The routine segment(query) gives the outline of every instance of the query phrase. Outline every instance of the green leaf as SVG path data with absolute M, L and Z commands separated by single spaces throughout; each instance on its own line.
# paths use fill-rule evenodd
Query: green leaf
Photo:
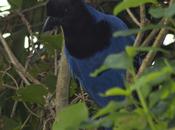
M 93 119 L 95 119 L 106 115 L 110 113 L 116 112 L 116 110 L 123 108 L 130 104 L 131 103 L 127 102 L 127 100 L 124 100 L 119 102 L 113 101 L 109 102 L 108 105 L 103 108 L 102 108 L 94 115 Z
M 36 64 L 38 65 L 33 66 L 29 68 L 29 72 L 35 77 L 37 77 L 39 73 L 42 73 L 46 71 L 48 72 L 48 70 L 52 71 L 52 69 L 50 67 L 50 62 L 49 61 L 45 62 L 44 61 L 37 62 L 39 60 L 38 59 L 35 61 L 33 61 L 38 63 Z M 36 58 L 34 56 L 31 58 Z
M 113 116 L 111 120 L 111 115 L 110 113 L 109 116 L 100 117 L 100 119 L 94 120 L 89 120 L 80 125 L 80 128 L 90 130 L 95 130 L 100 127 L 104 127 L 111 128 L 112 124 L 112 119 L 116 117 L 113 117 L 116 115 L 112 115 Z
M 29 85 L 23 88 L 21 88 L 16 91 L 17 95 L 17 98 L 22 101 L 27 102 L 40 104 L 44 104 L 44 96 L 47 95 L 48 91 L 47 89 L 40 85 L 38 85 L 32 84 L 34 85 Z
M 159 101 L 161 102 L 157 102 L 159 103 L 153 107 L 152 108 L 151 110 L 154 114 L 155 115 L 158 117 L 161 117 L 163 120 L 164 116 L 163 118 L 164 114 L 165 113 L 166 113 L 167 108 L 168 110 L 169 105 L 169 101 Z
M 166 114 L 167 117 L 169 117 L 169 119 L 173 119 L 175 115 L 175 100 L 174 102 L 175 99 L 175 98 L 173 99 L 172 100 L 168 107 L 168 108 L 165 114 Z
M 167 80 L 173 72 L 173 69 L 171 67 L 167 66 L 164 67 L 160 70 L 154 71 L 156 72 L 151 72 L 142 76 L 141 77 L 137 79 L 135 83 L 131 85 L 131 88 L 132 90 L 141 89 L 142 93 L 144 96 L 145 98 L 148 95 L 151 89 L 151 87 L 160 83 L 162 83 L 162 82 Z
M 140 52 L 147 52 L 152 51 L 157 52 L 157 51 L 167 54 L 169 54 L 169 52 L 161 48 L 149 47 L 139 47 L 127 46 L 125 49 L 128 56 L 132 58 L 133 58 Z
M 175 14 L 175 3 L 170 6 L 166 8 L 158 7 L 160 8 L 153 8 L 149 10 L 149 12 L 153 17 L 158 18 L 164 17 L 167 18 L 173 17 Z
M 8 2 L 11 6 L 12 9 L 20 9 L 22 5 L 23 0 L 8 0 Z
M 116 126 L 114 130 L 144 130 L 144 129 L 147 125 L 146 119 L 145 119 L 144 115 L 141 115 L 136 112 L 117 112 L 119 113 L 115 120 L 115 126 Z
M 138 51 L 137 49 L 139 49 L 137 47 L 129 46 L 128 45 L 125 49 L 127 54 L 128 54 L 129 57 L 135 57 L 137 55 Z
M 169 78 L 162 86 L 161 84 L 161 89 L 159 91 L 161 95 L 159 97 L 160 99 L 165 100 L 166 99 L 171 95 L 175 93 L 175 82 L 173 80 L 169 80 Z
M 104 62 L 102 66 L 101 67 L 97 69 L 92 73 L 91 74 L 92 77 L 95 77 L 102 72 L 108 69 L 126 69 L 131 70 L 133 67 L 132 58 L 131 58 L 124 52 L 120 52 L 122 53 L 114 54 L 107 56 L 107 57 Z
M 127 48 L 126 46 L 126 51 L 128 55 L 128 56 L 132 57 L 137 56 L 135 55 L 139 52 L 147 52 L 152 51 L 157 52 L 158 51 L 163 53 L 168 54 L 169 52 L 161 48 L 151 47 L 138 47 L 128 46 Z
M 48 50 L 50 53 L 54 53 L 54 50 L 57 49 L 61 49 L 63 41 L 63 36 L 61 35 L 47 35 L 43 34 L 42 36 L 41 34 L 39 39 L 44 45 Z
M 118 106 L 118 103 L 113 101 L 111 101 L 107 106 L 101 109 L 94 115 L 93 119 L 100 118 L 98 117 L 103 116 L 107 114 L 115 111 Z
M 132 89 L 135 89 L 140 88 L 140 87 L 145 85 L 145 84 L 149 85 L 147 84 L 151 85 L 155 85 L 163 81 L 168 78 L 169 75 L 173 72 L 172 68 L 171 68 L 167 66 L 161 69 L 161 70 L 150 73 L 147 74 L 142 76 L 138 79 L 137 78 L 137 82 L 136 83 L 132 85 Z
M 2 120 L 3 130 L 20 130 L 21 123 L 20 125 L 20 123 L 13 119 L 11 119 L 7 117 L 2 117 Z M 1 128 L 1 127 L 0 126 L 0 128 Z
M 71 105 L 63 109 L 59 114 L 59 115 L 56 116 L 56 119 L 53 125 L 53 126 L 52 130 L 78 130 L 78 129 L 80 125 L 80 124 L 88 119 L 88 110 L 85 104 L 83 103 L 76 103 L 78 104 Z
M 75 79 L 71 79 L 70 86 L 69 94 L 71 98 L 72 97 L 74 96 L 77 91 L 78 93 L 78 85 Z
M 144 26 L 144 27 L 140 29 L 141 28 L 131 29 L 118 31 L 113 34 L 114 37 L 127 36 L 131 35 L 136 34 L 139 32 L 143 32 L 148 31 L 154 29 L 168 28 L 170 28 L 164 25 L 159 24 L 155 25 L 154 24 L 150 24 L 146 26 Z
M 161 122 L 155 124 L 156 129 L 159 130 L 167 130 L 168 126 L 168 123 L 166 122 L 161 121 Z
M 154 106 L 157 102 L 158 104 L 159 99 L 160 101 L 161 92 L 159 91 L 155 92 L 154 92 L 150 94 L 149 99 L 149 108 L 155 107 Z
M 118 87 L 113 87 L 115 88 L 112 88 L 106 91 L 104 95 L 107 96 L 129 96 L 130 95 L 130 91 L 128 90 L 123 89 Z
M 147 3 L 151 3 L 156 4 L 157 2 L 157 0 L 123 0 L 123 2 L 122 2 L 115 7 L 114 12 L 115 15 L 119 14 L 120 12 L 124 10 L 132 7 L 136 7 Z
M 43 82 L 48 88 L 51 93 L 55 92 L 56 86 L 57 77 L 54 75 L 48 74 L 50 75 L 48 75 L 45 77 Z
M 119 69 L 128 69 L 132 68 L 133 64 L 132 63 L 132 59 L 128 57 L 128 56 L 125 52 L 121 52 L 121 53 L 109 55 L 105 60 L 104 65 L 110 67 L 108 68 Z

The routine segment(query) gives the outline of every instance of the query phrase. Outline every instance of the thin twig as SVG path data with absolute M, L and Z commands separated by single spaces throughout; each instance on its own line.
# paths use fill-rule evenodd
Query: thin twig
M 129 15 L 133 21 L 137 26 L 141 27 L 141 24 L 137 19 L 133 13 L 132 13 L 130 9 L 128 9 L 126 10 Z
M 161 29 L 156 29 L 152 31 L 143 42 L 141 46 L 144 47 L 148 46 L 148 45 L 152 39 L 153 40 L 156 36 L 156 35 L 160 30 Z
M 42 7 L 44 7 L 46 4 L 46 2 L 44 2 L 39 4 L 38 4 L 35 6 L 30 7 L 30 8 L 25 9 L 19 12 L 23 13 L 26 13 L 39 8 Z M 19 14 L 14 13 L 9 15 L 8 16 L 1 20 L 7 19 L 8 19 L 8 20 L 13 18 L 17 16 Z
M 6 84 L 2 84 L 2 87 L 14 90 L 16 90 L 18 89 L 14 86 L 13 86 Z
M 145 25 L 146 21 L 145 9 L 145 5 L 141 5 L 140 8 L 140 19 L 141 27 L 140 25 L 141 30 Z M 136 38 L 134 45 L 136 47 L 140 46 L 141 43 L 143 38 L 144 34 L 143 32 L 139 32 Z
M 16 69 L 16 70 L 20 76 L 27 85 L 30 85 L 30 81 L 29 83 L 28 79 L 32 82 L 36 84 L 41 84 L 39 81 L 29 74 L 18 60 L 14 55 L 10 48 L 9 48 L 8 44 L 3 37 L 1 33 L 0 34 L 0 40 L 10 60 L 13 65 Z
M 143 32 L 139 32 L 136 37 L 134 44 L 135 47 L 139 47 L 141 42 L 142 42 L 143 36 L 144 38 L 144 33 Z
M 43 122 L 43 126 L 42 130 L 47 130 L 47 123 L 52 120 L 54 119 L 51 117 L 50 117 L 48 118 Z
M 34 40 L 33 30 L 32 32 L 32 27 L 29 22 L 25 17 L 24 14 L 18 11 L 15 12 L 20 16 L 22 21 L 26 27 L 29 33 L 30 34 L 29 39 L 30 42 L 28 43 L 31 43 L 32 48 L 32 52 L 31 50 L 30 53 L 26 61 L 25 65 L 25 69 L 26 71 L 28 67 L 32 57 L 34 53 L 33 54 L 33 49 L 36 53 L 37 52 L 37 48 L 36 50 L 34 44 L 33 38 Z
M 13 106 L 12 111 L 10 117 L 13 118 L 15 114 L 16 109 L 17 107 L 18 101 L 15 101 Z
M 16 80 L 10 73 L 2 71 L 0 71 L 0 73 L 4 74 L 2 76 L 3 78 L 6 74 L 9 78 L 11 78 L 15 85 L 16 85 L 16 89 L 20 88 L 19 87 L 19 86 Z
M 161 29 L 156 29 L 152 30 L 152 31 L 146 38 L 143 42 L 141 46 L 144 47 L 148 46 L 148 45 L 150 42 L 151 40 L 152 42 L 153 38 L 154 40 L 157 34 L 160 30 Z M 159 24 L 163 24 L 164 20 L 162 19 L 159 23 Z
M 25 127 L 31 116 L 31 115 L 30 113 L 22 125 L 21 128 L 22 129 Z
M 156 54 L 156 52 L 152 51 L 150 51 L 146 56 L 143 61 L 142 64 L 139 69 L 137 75 L 138 78 L 144 71 L 152 62 Z M 155 40 L 154 45 L 153 43 L 152 47 L 160 47 L 165 36 L 167 32 L 168 31 L 164 28 L 162 29 L 161 29 L 158 35 Z M 164 19 L 163 24 L 166 25 L 168 25 L 166 24 L 170 21 L 168 19 Z M 174 0 L 171 0 L 169 4 L 170 7 L 174 2 Z
M 25 17 L 24 14 L 23 15 L 20 11 L 16 11 L 16 13 L 20 16 L 22 21 L 25 25 L 26 26 L 29 33 L 31 37 L 32 38 L 29 38 L 30 42 L 31 40 L 32 46 L 34 49 L 34 45 L 33 38 L 34 40 L 33 34 L 30 23 L 28 21 Z
M 25 102 L 23 102 L 23 103 L 25 107 L 31 115 L 33 115 L 38 118 L 41 118 L 29 108 Z
M 141 66 L 140 66 L 139 70 L 137 74 L 137 78 L 138 77 L 142 74 L 145 69 L 146 68 L 151 64 L 156 54 L 156 52 L 154 51 L 150 51 L 146 56 L 143 61 Z M 152 47 L 160 47 L 162 43 L 162 41 L 164 38 L 167 32 L 167 30 L 165 29 L 161 29 L 161 30 L 156 38 L 156 39 Z

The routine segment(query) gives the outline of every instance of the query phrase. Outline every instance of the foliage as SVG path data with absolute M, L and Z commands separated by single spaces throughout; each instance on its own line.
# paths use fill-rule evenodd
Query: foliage
M 71 79 L 69 101 L 75 103 L 66 107 L 58 113 L 56 113 L 55 106 L 55 99 L 57 72 L 63 38 L 60 34 L 50 36 L 45 34 L 37 33 L 42 31 L 43 20 L 45 17 L 45 0 L 8 0 L 11 6 L 8 10 L 11 14 L 0 17 L 0 34 L 10 33 L 11 35 L 5 39 L 18 62 L 14 62 L 20 66 L 18 69 L 11 60 L 1 41 L 0 42 L 0 129 L 5 130 L 67 130 L 74 130 L 83 129 L 90 130 L 103 127 L 111 127 L 115 130 L 175 130 L 175 76 L 175 66 L 174 43 L 167 46 L 162 45 L 162 40 L 166 34 L 175 32 L 175 4 L 170 3 L 174 0 L 169 1 L 170 5 L 154 0 L 124 0 L 114 8 L 114 14 L 118 14 L 130 8 L 138 20 L 137 11 L 144 6 L 148 7 L 144 13 L 149 20 L 148 24 L 143 20 L 139 27 L 124 31 L 119 31 L 113 34 L 117 37 L 124 36 L 133 34 L 138 35 L 142 35 L 141 40 L 136 41 L 135 46 L 131 47 L 126 47 L 124 52 L 117 54 L 109 55 L 102 65 L 90 74 L 94 77 L 106 70 L 111 69 L 123 69 L 127 71 L 128 75 L 125 82 L 125 89 L 118 88 L 116 86 L 106 92 L 101 96 L 123 96 L 126 98 L 122 101 L 110 102 L 105 108 L 98 108 L 87 96 L 78 86 L 75 80 Z M 135 58 L 139 55 L 144 55 L 141 57 L 145 57 L 139 70 L 135 70 Z M 24 39 L 28 40 L 29 46 L 24 48 Z M 150 35 L 153 31 L 157 31 L 150 39 Z M 25 67 L 25 72 L 21 71 L 21 65 Z M 96 4 L 103 2 L 99 0 Z M 79 103 L 83 100 L 86 103 Z M 145 41 L 149 41 L 146 45 Z M 134 23 L 132 26 L 135 27 Z

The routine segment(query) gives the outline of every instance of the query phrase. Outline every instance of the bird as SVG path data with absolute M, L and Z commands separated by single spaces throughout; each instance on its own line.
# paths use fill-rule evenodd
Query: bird
M 82 0 L 49 0 L 46 5 L 47 13 L 47 18 L 44 24 L 43 28 L 43 32 L 51 30 L 57 26 L 62 26 L 64 32 L 65 46 L 64 51 L 72 74 L 79 82 L 84 89 L 89 95 L 100 107 L 104 107 L 111 101 L 115 100 L 120 101 L 124 99 L 124 96 L 119 96 L 105 97 L 101 96 L 101 93 L 105 93 L 107 90 L 115 86 L 122 88 L 124 88 L 124 83 L 126 75 L 126 70 L 118 69 L 109 69 L 103 72 L 96 77 L 92 77 L 90 74 L 95 70 L 99 68 L 103 63 L 107 56 L 120 53 L 124 51 L 126 46 L 132 46 L 135 40 L 134 36 L 128 36 L 114 37 L 113 33 L 117 31 L 124 30 L 128 30 L 127 25 L 119 18 L 110 14 L 107 14 L 99 11 L 89 4 Z

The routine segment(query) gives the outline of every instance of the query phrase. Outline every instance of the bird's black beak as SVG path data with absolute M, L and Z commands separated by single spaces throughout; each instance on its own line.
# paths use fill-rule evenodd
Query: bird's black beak
M 58 19 L 54 17 L 48 17 L 45 21 L 44 25 L 43 26 L 42 32 L 47 32 L 52 30 L 56 27 L 60 25 L 60 23 L 59 19 Z

